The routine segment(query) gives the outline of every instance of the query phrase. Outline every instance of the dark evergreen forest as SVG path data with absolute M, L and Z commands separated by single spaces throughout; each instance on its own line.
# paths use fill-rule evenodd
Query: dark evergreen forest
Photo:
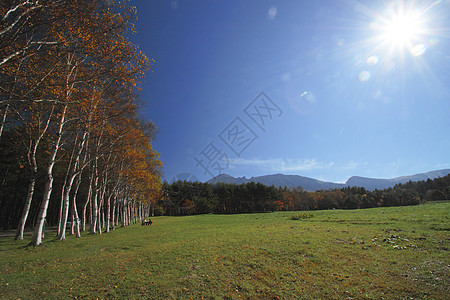
M 178 181 L 171 184 L 163 183 L 163 196 L 158 203 L 157 213 L 173 216 L 212 213 L 228 214 L 239 213 L 250 213 L 280 211 L 314 210 L 335 209 L 357 209 L 379 207 L 415 205 L 428 201 L 445 200 L 450 200 L 450 174 L 444 177 L 431 180 L 415 182 L 410 181 L 404 184 L 399 184 L 384 190 L 369 191 L 361 187 L 348 187 L 340 189 L 312 191 L 306 191 L 301 188 L 279 188 L 252 182 L 238 185 L 221 183 L 213 184 L 196 182 Z

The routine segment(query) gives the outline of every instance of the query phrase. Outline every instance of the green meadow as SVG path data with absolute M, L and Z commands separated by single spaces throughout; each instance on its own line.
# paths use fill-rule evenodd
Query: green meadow
M 0 299 L 64 299 L 126 298 L 147 299 L 349 299 L 447 299 L 450 292 L 450 257 L 449 253 L 450 233 L 450 201 L 415 206 L 366 209 L 362 210 L 336 210 L 305 212 L 282 212 L 258 214 L 218 215 L 201 215 L 181 217 L 154 217 L 152 226 L 135 225 L 118 229 L 111 233 L 93 236 L 85 234 L 79 239 L 69 236 L 65 242 L 59 242 L 53 233 L 47 233 L 42 247 L 27 247 L 31 236 L 26 236 L 24 241 L 15 241 L 9 237 L 0 237 Z

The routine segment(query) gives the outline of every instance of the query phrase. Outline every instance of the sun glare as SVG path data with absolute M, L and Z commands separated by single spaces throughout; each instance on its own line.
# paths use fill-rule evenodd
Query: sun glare
M 377 33 L 372 40 L 376 45 L 377 50 L 388 50 L 389 56 L 394 56 L 398 54 L 402 55 L 409 52 L 413 56 L 420 56 L 424 54 L 429 46 L 433 46 L 431 41 L 434 30 L 428 26 L 433 22 L 431 17 L 433 8 L 441 3 L 441 1 L 427 2 L 424 6 L 412 1 L 397 0 L 388 3 L 383 11 L 374 14 L 374 20 L 371 24 L 371 28 Z
M 420 20 L 417 16 L 410 14 L 412 15 L 398 15 L 389 20 L 387 20 L 383 29 L 384 33 L 384 39 L 389 43 L 396 46 L 405 47 L 405 46 L 410 47 L 412 46 L 415 40 L 417 40 L 420 34 L 421 27 Z

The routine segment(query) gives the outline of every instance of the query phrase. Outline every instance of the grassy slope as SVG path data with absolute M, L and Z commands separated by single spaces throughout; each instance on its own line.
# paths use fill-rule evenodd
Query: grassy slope
M 234 299 L 249 297 L 253 299 L 334 298 L 421 298 L 444 299 L 448 296 L 450 283 L 449 230 L 450 202 L 404 207 L 341 211 L 316 211 L 309 219 L 289 220 L 295 212 L 241 215 L 205 215 L 185 217 L 153 217 L 154 224 L 150 226 L 136 225 L 99 236 L 85 236 L 79 240 L 70 236 L 66 242 L 57 242 L 51 234 L 46 237 L 44 247 L 26 247 L 27 241 L 15 242 L 10 238 L 0 238 L 0 298 L 97 298 L 199 299 L 203 298 Z

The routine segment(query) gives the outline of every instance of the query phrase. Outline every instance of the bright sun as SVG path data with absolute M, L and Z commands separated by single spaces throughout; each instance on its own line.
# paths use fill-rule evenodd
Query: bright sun
M 387 6 L 385 11 L 377 16 L 376 21 L 372 24 L 372 28 L 376 30 L 378 34 L 375 39 L 379 48 L 388 48 L 391 56 L 397 52 L 404 53 L 405 50 L 414 56 L 420 56 L 425 52 L 426 46 L 425 39 L 430 33 L 427 27 L 428 20 L 427 15 L 431 8 L 439 3 L 438 1 L 430 4 L 425 7 L 414 6 L 414 2 L 399 1 Z
M 382 38 L 383 38 L 389 43 L 396 46 L 402 47 L 406 47 L 410 48 L 416 39 L 417 40 L 420 34 L 420 18 L 414 15 L 411 14 L 407 15 L 398 15 L 389 20 L 387 20 L 383 29 L 384 33 Z

